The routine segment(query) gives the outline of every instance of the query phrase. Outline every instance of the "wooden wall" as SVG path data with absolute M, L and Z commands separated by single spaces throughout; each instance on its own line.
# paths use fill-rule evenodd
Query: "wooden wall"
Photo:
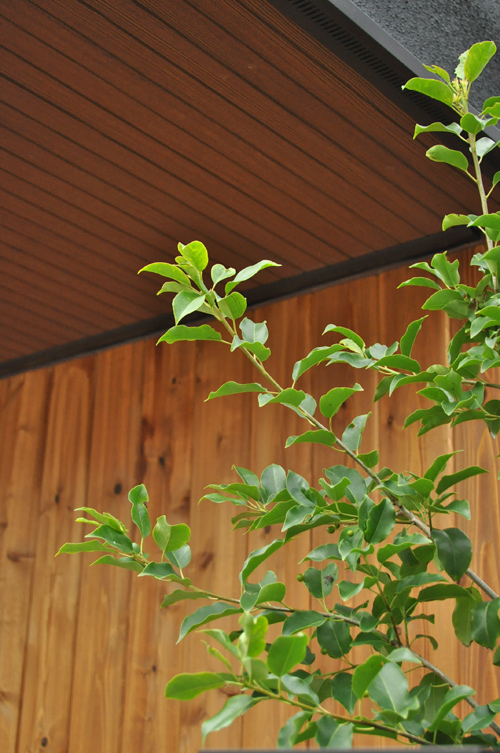
M 127 490 L 141 481 L 149 488 L 151 516 L 166 514 L 170 522 L 186 522 L 192 525 L 195 580 L 225 594 L 238 595 L 237 575 L 246 552 L 276 533 L 263 531 L 252 537 L 230 534 L 230 509 L 198 501 L 206 484 L 232 480 L 232 463 L 258 471 L 274 461 L 316 480 L 324 467 L 341 461 L 341 457 L 306 445 L 283 450 L 285 438 L 299 430 L 298 420 L 276 405 L 259 410 L 253 395 L 203 402 L 209 391 L 229 379 L 244 381 L 252 378 L 247 361 L 239 354 L 230 355 L 218 344 L 155 345 L 147 340 L 0 382 L 1 429 L 0 482 L 0 750 L 4 753 L 24 753 L 44 750 L 59 753 L 158 753 L 162 751 L 194 753 L 201 747 L 200 724 L 224 704 L 223 690 L 184 704 L 164 700 L 163 689 L 168 678 L 180 670 L 194 671 L 211 666 L 203 644 L 196 633 L 175 646 L 184 605 L 159 610 L 166 585 L 115 568 L 89 567 L 92 555 L 53 557 L 61 544 L 86 532 L 74 520 L 73 508 L 87 505 L 128 517 Z M 295 360 L 319 343 L 326 323 L 349 325 L 370 341 L 392 342 L 419 313 L 422 289 L 394 289 L 408 272 L 399 269 L 263 308 L 251 314 L 259 321 L 267 319 L 274 353 L 269 363 L 275 375 L 285 383 Z M 376 404 L 365 438 L 366 451 L 379 445 L 383 462 L 400 470 L 423 470 L 435 455 L 460 446 L 467 450 L 455 460 L 457 468 L 473 462 L 494 469 L 499 446 L 479 427 L 464 423 L 453 436 L 439 428 L 417 441 L 415 427 L 403 432 L 401 422 L 416 400 L 412 392 L 402 390 Z M 462 485 L 461 493 L 475 495 L 472 523 L 468 529 L 477 550 L 474 565 L 497 590 L 500 585 L 495 555 L 500 526 L 496 472 Z M 500 696 L 499 677 L 488 668 L 484 656 L 459 648 L 450 639 L 449 611 L 439 606 L 444 618 L 434 631 L 441 643 L 437 660 L 450 675 L 480 688 L 480 703 Z M 274 747 L 278 728 L 287 717 L 281 709 L 262 706 L 229 729 L 208 738 L 207 747 Z M 296 561 L 322 540 L 318 532 L 280 553 L 273 563 L 288 581 L 288 602 L 307 605 L 306 588 L 295 581 Z M 362 381 L 367 389 L 374 386 L 376 376 L 334 367 L 317 369 L 309 386 L 318 396 L 331 387 Z M 446 324 L 436 315 L 421 335 L 418 353 L 427 365 L 442 359 Z M 354 397 L 338 418 L 341 423 L 370 408 L 369 391 Z

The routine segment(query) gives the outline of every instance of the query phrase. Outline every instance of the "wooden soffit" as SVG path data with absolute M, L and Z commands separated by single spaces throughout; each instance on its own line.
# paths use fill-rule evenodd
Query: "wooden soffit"
M 203 240 L 213 261 L 239 268 L 266 257 L 283 265 L 261 274 L 260 283 L 272 287 L 305 274 L 321 282 L 323 270 L 339 265 L 356 272 L 356 262 L 438 233 L 443 213 L 468 210 L 476 204 L 468 179 L 424 160 L 426 141 L 413 142 L 413 119 L 343 56 L 328 48 L 268 0 L 8 0 L 0 4 L 1 65 L 0 110 L 1 156 L 0 244 L 1 296 L 0 375 L 27 368 L 96 343 L 116 342 L 127 333 L 155 331 L 168 302 L 155 296 L 157 281 L 135 275 L 146 262 L 173 259 L 178 241 Z

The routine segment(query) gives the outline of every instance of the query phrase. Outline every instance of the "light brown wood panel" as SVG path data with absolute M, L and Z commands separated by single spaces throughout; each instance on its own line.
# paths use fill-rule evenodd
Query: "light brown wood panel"
M 244 357 L 217 343 L 155 345 L 151 340 L 110 350 L 90 358 L 0 382 L 1 435 L 0 476 L 5 493 L 0 500 L 1 610 L 0 615 L 0 740 L 5 753 L 24 753 L 46 742 L 45 749 L 80 753 L 90 746 L 111 753 L 154 753 L 166 745 L 183 753 L 195 753 L 201 746 L 200 723 L 222 706 L 227 696 L 220 691 L 185 704 L 165 700 L 163 690 L 168 679 L 179 671 L 195 671 L 216 666 L 196 633 L 175 646 L 179 625 L 186 612 L 182 604 L 160 611 L 162 596 L 173 587 L 114 568 L 88 568 L 92 556 L 51 559 L 64 540 L 85 535 L 69 508 L 84 503 L 129 519 L 128 489 L 141 481 L 148 485 L 152 520 L 164 513 L 170 522 L 188 522 L 192 528 L 193 561 L 187 573 L 196 583 L 239 598 L 240 588 L 237 575 L 248 552 L 280 535 L 276 528 L 247 535 L 231 532 L 232 506 L 198 502 L 208 484 L 235 480 L 233 462 L 257 473 L 274 461 L 301 474 L 314 486 L 325 468 L 344 460 L 326 448 L 301 445 L 284 450 L 285 438 L 306 428 L 295 414 L 279 406 L 258 407 L 254 394 L 203 402 L 208 393 L 227 380 L 260 380 Z M 267 366 L 284 387 L 289 385 L 293 363 L 314 347 L 332 342 L 332 335 L 320 336 L 329 322 L 354 328 L 369 342 L 398 340 L 409 322 L 421 316 L 422 290 L 394 288 L 408 273 L 398 270 L 370 278 L 364 278 L 249 312 L 251 319 L 268 322 L 272 352 Z M 458 428 L 450 439 L 447 429 L 437 429 L 417 441 L 415 426 L 403 431 L 400 424 L 415 405 L 415 390 L 407 386 L 377 403 L 364 436 L 363 449 L 381 448 L 381 462 L 397 470 L 425 470 L 435 455 L 464 446 L 455 467 L 477 463 L 494 471 L 498 444 L 472 423 Z M 427 650 L 423 641 L 415 645 L 453 678 L 480 688 L 478 700 L 483 703 L 500 695 L 497 669 L 486 670 L 487 652 L 463 649 L 450 640 L 450 611 L 437 604 L 437 626 L 430 629 L 442 644 L 438 653 Z M 496 473 L 463 483 L 458 492 L 476 499 L 472 524 L 450 519 L 449 524 L 469 530 L 476 549 L 475 569 L 498 587 L 494 544 L 500 528 Z M 369 397 L 379 377 L 339 365 L 312 369 L 297 385 L 318 397 L 332 387 L 362 383 L 366 391 L 353 396 L 335 418 L 334 428 L 339 434 L 352 416 L 370 410 Z M 207 747 L 272 747 L 288 711 L 263 704 L 228 729 L 207 738 Z M 282 550 L 250 578 L 255 581 L 269 568 L 288 585 L 287 604 L 306 608 L 311 604 L 305 586 L 295 580 L 299 560 L 314 546 L 324 541 L 324 533 L 315 531 Z M 415 355 L 426 364 L 441 360 L 446 331 L 441 316 L 434 314 L 415 345 Z M 356 744 L 381 743 L 362 736 Z M 236 627 L 236 619 L 227 619 L 226 627 Z M 419 632 L 428 632 L 429 626 L 421 622 Z
M 68 748 L 76 631 L 77 627 L 80 578 L 82 567 L 87 568 L 90 559 L 64 555 L 54 558 L 61 541 L 77 541 L 81 533 L 81 526 L 75 522 L 74 508 L 86 505 L 87 498 L 90 427 L 92 415 L 92 373 L 93 359 L 82 359 L 63 365 L 55 371 L 51 389 L 45 439 L 45 453 L 39 503 L 33 510 L 37 523 L 37 538 L 29 630 L 26 647 L 26 668 L 24 677 L 18 749 L 22 751 L 47 750 L 64 750 Z
M 23 375 L 3 384 L 0 394 L 2 402 L 1 443 L 2 496 L 0 572 L 0 747 L 10 753 L 16 750 L 19 728 L 20 709 L 24 683 L 28 675 L 27 658 L 27 641 L 32 609 L 32 590 L 39 519 L 38 508 L 45 446 L 44 437 L 47 414 L 47 399 L 52 373 L 47 371 Z

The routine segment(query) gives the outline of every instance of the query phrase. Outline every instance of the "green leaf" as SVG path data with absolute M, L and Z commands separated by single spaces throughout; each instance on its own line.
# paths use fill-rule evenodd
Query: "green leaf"
M 331 447 L 335 444 L 336 438 L 333 432 L 321 429 L 319 430 L 311 430 L 297 436 L 291 436 L 287 438 L 285 446 L 287 448 L 295 444 L 302 443 L 315 443 L 324 445 Z
M 197 270 L 201 272 L 208 266 L 208 253 L 204 244 L 198 241 L 194 241 L 184 246 L 184 245 L 180 243 L 178 245 L 178 249 L 181 255 Z
M 332 332 L 341 334 L 345 335 L 348 339 L 353 341 L 362 351 L 365 346 L 363 339 L 356 333 L 352 330 L 348 328 L 331 324 L 324 329 L 323 335 L 327 333 Z
M 291 614 L 285 621 L 283 628 L 283 635 L 291 635 L 311 627 L 316 627 L 323 624 L 325 622 L 326 618 L 319 613 L 312 610 L 306 610 L 304 611 L 297 611 Z
M 214 286 L 225 279 L 234 276 L 236 272 L 234 268 L 226 268 L 221 264 L 214 264 L 211 269 L 211 278 Z
M 336 620 L 328 620 L 317 627 L 316 636 L 320 647 L 325 650 L 328 655 L 333 658 L 340 658 L 347 654 L 351 648 L 352 642 L 350 631 L 348 626 L 344 621 Z
M 101 539 L 111 546 L 129 555 L 135 554 L 131 539 L 124 534 L 108 525 L 100 525 L 84 538 L 96 538 Z
M 250 383 L 242 384 L 232 381 L 224 383 L 217 391 L 210 393 L 207 399 L 208 400 L 224 396 L 252 392 L 267 393 L 267 389 L 258 383 Z
M 172 605 L 181 601 L 188 600 L 196 600 L 202 598 L 206 599 L 209 598 L 206 593 L 195 591 L 188 591 L 181 589 L 176 589 L 170 594 L 165 595 L 160 608 L 166 608 Z
M 471 466 L 452 474 L 444 476 L 441 478 L 436 488 L 437 495 L 440 495 L 450 487 L 470 477 L 487 472 L 486 470 L 478 466 Z
M 481 132 L 486 126 L 487 120 L 483 120 L 479 118 L 472 113 L 468 112 L 460 120 L 460 124 L 464 130 L 475 135 Z
M 454 287 L 460 283 L 459 266 L 459 261 L 458 259 L 452 262 L 448 261 L 446 252 L 440 253 L 434 255 L 431 262 L 431 266 L 435 269 L 441 279 L 447 287 Z
M 423 323 L 427 317 L 423 317 L 414 321 L 409 324 L 405 333 L 401 338 L 400 343 L 400 348 L 402 355 L 410 357 L 415 340 L 421 328 Z M 428 280 L 428 282 L 434 282 L 429 280 Z
M 352 684 L 353 678 L 352 674 L 345 672 L 341 672 L 333 677 L 331 684 L 331 696 L 337 701 L 351 714 L 353 714 L 356 706 L 357 698 L 353 690 Z
M 450 87 L 444 82 L 433 79 L 416 77 L 409 80 L 402 88 L 418 92 L 424 95 L 437 100 L 447 105 L 452 106 L 453 100 L 453 93 Z
M 101 557 L 92 563 L 92 565 L 105 564 L 119 567 L 137 572 L 142 572 L 144 566 L 131 557 L 124 557 L 118 558 L 111 555 L 106 555 Z
M 276 464 L 272 464 L 264 469 L 261 475 L 260 483 L 266 494 L 267 502 L 271 501 L 282 491 L 286 489 L 286 474 L 283 468 Z
M 466 698 L 467 698 L 476 692 L 471 688 L 465 685 L 459 685 L 449 689 L 445 695 L 442 703 L 428 728 L 429 731 L 434 731 L 439 728 L 440 723 L 457 703 Z
M 305 658 L 308 639 L 307 635 L 301 633 L 293 635 L 284 635 L 280 636 L 271 644 L 268 654 L 268 666 L 270 671 L 274 674 L 280 677 L 288 673 Z
M 357 451 L 361 443 L 361 438 L 367 421 L 372 412 L 358 416 L 347 426 L 342 435 L 342 442 L 353 452 Z
M 427 126 L 415 125 L 414 138 L 415 138 L 422 133 L 435 132 L 445 132 L 450 133 L 456 135 L 461 135 L 462 129 L 458 123 L 450 123 L 448 126 L 440 122 L 435 122 Z
M 432 161 L 448 164 L 466 172 L 468 171 L 468 161 L 465 155 L 459 151 L 450 149 L 447 147 L 440 145 L 436 145 L 427 150 L 426 156 Z
M 240 576 L 240 582 L 245 583 L 249 575 L 263 562 L 283 545 L 283 539 L 276 539 L 265 546 L 257 549 L 250 553 L 244 563 Z
M 300 561 L 304 562 L 306 560 L 318 561 L 323 561 L 330 558 L 340 559 L 340 557 L 337 544 L 332 543 L 330 544 L 324 544 L 319 546 L 314 549 L 305 557 Z
M 485 41 L 475 44 L 471 47 L 467 54 L 464 65 L 464 70 L 465 78 L 470 82 L 476 80 L 496 51 L 496 46 L 494 42 L 490 41 Z
M 455 584 L 438 584 L 423 589 L 419 594 L 419 601 L 423 602 L 441 600 L 452 598 L 468 597 L 469 593 L 466 589 Z
M 191 532 L 189 527 L 185 524 L 169 525 L 165 515 L 158 518 L 153 531 L 153 537 L 157 545 L 163 553 L 169 552 L 173 552 L 179 549 L 189 541 Z
M 442 472 L 445 468 L 448 462 L 458 451 L 453 452 L 449 453 L 438 456 L 424 474 L 424 478 L 429 479 L 434 482 Z
M 442 230 L 444 231 L 452 227 L 465 225 L 469 225 L 470 219 L 471 219 L 468 215 L 456 214 L 452 213 L 447 215 L 443 218 L 442 226 Z
M 234 280 L 229 283 L 227 283 L 225 289 L 226 295 L 232 291 L 238 284 L 249 279 L 250 279 L 263 269 L 271 267 L 278 267 L 282 265 L 268 260 L 263 260 L 255 264 L 245 268 L 238 272 Z
M 338 567 L 334 562 L 330 563 L 322 570 L 312 567 L 308 568 L 304 574 L 304 582 L 307 588 L 313 597 L 320 599 L 326 598 L 331 593 L 338 574 Z
M 308 721 L 311 716 L 311 712 L 301 711 L 289 718 L 283 727 L 280 729 L 278 737 L 278 748 L 281 749 L 290 748 L 296 743 L 299 732 L 304 723 Z
M 326 417 L 329 418 L 333 417 L 338 411 L 343 403 L 352 395 L 356 392 L 362 391 L 362 387 L 356 383 L 353 388 L 341 387 L 334 388 L 320 398 L 319 405 L 321 413 Z
M 384 498 L 381 502 L 373 507 L 369 512 L 364 533 L 365 540 L 373 544 L 379 543 L 386 539 L 393 529 L 395 524 L 395 513 L 394 508 L 389 499 Z
M 480 645 L 491 649 L 495 648 L 497 640 L 500 635 L 500 620 L 498 616 L 498 612 L 500 607 L 500 598 L 497 597 L 491 601 L 480 603 L 474 608 L 472 616 L 472 628 L 471 632 L 473 640 Z
M 360 699 L 363 697 L 365 692 L 381 669 L 388 660 L 383 656 L 379 654 L 375 654 L 370 657 L 363 663 L 357 666 L 353 674 L 352 685 L 352 689 L 357 698 Z
M 401 369 L 409 371 L 415 375 L 421 371 L 419 362 L 414 359 L 407 357 L 409 356 L 398 354 L 385 356 L 377 361 L 377 366 L 385 366 L 392 369 Z
M 275 396 L 270 398 L 266 395 L 266 405 L 271 403 L 291 405 L 298 408 L 304 400 L 306 395 L 302 390 L 296 390 L 292 388 L 288 388 L 283 390 Z
M 469 646 L 472 641 L 472 616 L 475 606 L 482 601 L 480 593 L 475 589 L 471 589 L 470 596 L 457 598 L 452 617 L 452 621 L 456 636 L 465 646 Z
M 342 345 L 336 344 L 331 346 L 322 346 L 314 349 L 304 358 L 296 362 L 293 367 L 292 376 L 295 383 L 305 372 L 313 366 L 325 361 L 334 353 L 342 349 Z
M 149 264 L 139 270 L 139 274 L 146 271 L 154 273 L 174 280 L 181 284 L 190 286 L 191 282 L 184 272 L 176 265 L 160 262 Z
M 378 464 L 379 460 L 379 451 L 375 450 L 367 453 L 358 454 L 358 460 L 362 463 L 369 468 L 373 468 Z
M 433 529 L 431 535 L 433 540 L 436 544 L 439 559 L 448 575 L 454 580 L 458 581 L 467 570 L 470 564 L 472 556 L 472 546 L 469 538 L 462 530 L 455 528 L 448 528 L 443 530 Z
M 368 687 L 368 691 L 370 698 L 378 704 L 384 711 L 388 710 L 403 718 L 407 718 L 409 711 L 418 708 L 419 702 L 417 698 L 412 698 L 409 693 L 408 688 L 408 683 L 405 674 L 397 664 L 392 662 L 387 662 L 379 671 Z
M 220 299 L 218 303 L 219 308 L 223 315 L 234 320 L 238 319 L 245 313 L 247 306 L 247 300 L 239 293 L 235 291 L 224 298 Z
M 150 562 L 142 571 L 138 577 L 144 577 L 149 576 L 159 580 L 162 580 L 171 576 L 176 575 L 176 573 L 171 564 L 167 562 Z
M 222 602 L 217 602 L 200 608 L 185 618 L 182 623 L 177 644 L 188 634 L 197 628 L 207 623 L 220 618 L 240 613 L 243 611 L 239 608 Z
M 124 534 L 127 530 L 124 524 L 119 520 L 115 517 L 109 513 L 101 513 L 93 508 L 87 507 L 80 507 L 75 509 L 75 511 L 80 511 L 88 513 L 89 515 L 97 521 L 103 524 L 111 527 Z
M 70 543 L 70 542 L 63 544 L 57 553 L 57 555 L 66 553 L 66 554 L 86 552 L 93 552 L 98 551 L 109 552 L 110 550 L 109 546 L 98 541 L 87 541 L 83 542 L 78 542 Z
M 151 524 L 147 509 L 147 505 L 149 498 L 146 488 L 144 484 L 140 484 L 129 491 L 129 501 L 131 502 L 132 506 L 131 514 L 132 520 L 139 530 L 143 539 L 151 533 Z
M 352 722 L 344 723 L 340 723 L 328 716 L 321 716 L 317 723 L 317 731 L 315 736 L 315 740 L 321 748 L 336 749 L 350 749 L 352 745 L 354 726 Z
M 177 325 L 180 320 L 189 314 L 200 309 L 205 302 L 205 296 L 194 291 L 184 291 L 177 294 L 173 300 L 172 305 L 175 321 Z
M 256 616 L 246 612 L 239 619 L 240 624 L 243 628 L 243 632 L 238 641 L 238 650 L 242 658 L 248 657 L 255 658 L 261 655 L 266 647 L 266 641 L 265 639 L 268 627 L 268 621 L 264 615 Z
M 462 721 L 462 731 L 469 732 L 483 729 L 489 726 L 496 716 L 496 713 L 491 711 L 487 705 L 483 705 L 478 707 L 472 712 L 467 715 Z
M 197 326 L 178 325 L 171 328 L 160 337 L 157 343 L 164 342 L 171 344 L 182 341 L 222 341 L 222 335 L 208 324 Z
M 311 703 L 315 706 L 319 704 L 319 699 L 317 694 L 310 686 L 309 682 L 295 675 L 286 674 L 281 677 L 281 686 L 290 694 L 305 700 Z
M 242 694 L 229 697 L 221 711 L 209 719 L 205 720 L 202 724 L 202 742 L 204 743 L 208 734 L 225 728 L 231 725 L 235 719 L 242 715 L 258 702 L 258 700 L 247 695 Z
M 166 698 L 181 700 L 189 700 L 194 698 L 204 692 L 218 688 L 223 687 L 226 683 L 225 679 L 219 674 L 211 672 L 202 672 L 198 673 L 183 673 L 175 676 L 168 682 L 165 691 Z

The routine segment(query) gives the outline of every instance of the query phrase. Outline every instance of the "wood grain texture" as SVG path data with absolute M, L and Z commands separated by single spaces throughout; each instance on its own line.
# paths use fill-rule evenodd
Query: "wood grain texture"
M 274 461 L 316 483 L 325 468 L 344 460 L 326 447 L 301 445 L 284 450 L 285 437 L 305 430 L 297 416 L 275 405 L 260 409 L 253 394 L 203 402 L 208 393 L 230 379 L 243 382 L 256 379 L 246 358 L 216 343 L 165 345 L 144 341 L 105 352 L 97 356 L 0 382 L 1 437 L 0 480 L 5 491 L 0 501 L 0 692 L 0 740 L 3 753 L 23 753 L 42 747 L 50 752 L 82 753 L 90 746 L 111 753 L 155 753 L 166 746 L 184 753 L 196 753 L 201 746 L 200 724 L 222 706 L 227 696 L 222 690 L 185 704 L 165 700 L 162 691 L 173 673 L 218 667 L 195 632 L 175 646 L 179 626 L 187 611 L 182 603 L 161 611 L 162 596 L 172 587 L 113 568 L 88 568 L 93 556 L 52 558 L 63 541 L 85 535 L 75 523 L 72 508 L 82 504 L 113 512 L 126 521 L 129 515 L 128 489 L 143 481 L 149 489 L 151 519 L 165 514 L 171 523 L 187 522 L 192 528 L 193 561 L 189 569 L 194 582 L 233 597 L 240 596 L 237 575 L 247 554 L 280 534 L 266 529 L 247 535 L 231 532 L 231 507 L 199 501 L 208 484 L 235 481 L 232 463 L 258 472 Z M 465 424 L 452 434 L 442 427 L 417 440 L 415 427 L 402 430 L 403 417 L 419 402 L 408 386 L 370 406 L 370 395 L 377 381 L 377 375 L 337 366 L 319 367 L 303 376 L 297 385 L 318 397 L 333 387 L 361 382 L 365 390 L 351 398 L 333 421 L 338 434 L 355 415 L 374 410 L 364 435 L 363 449 L 380 448 L 381 463 L 397 470 L 424 471 L 435 455 L 463 447 L 465 451 L 455 461 L 456 468 L 477 463 L 493 472 L 461 484 L 458 493 L 476 500 L 472 524 L 453 519 L 445 524 L 462 526 L 470 533 L 476 552 L 474 568 L 499 588 L 495 546 L 500 532 L 496 471 L 498 443 L 473 424 Z M 404 269 L 373 276 L 249 312 L 251 319 L 268 322 L 272 355 L 268 366 L 283 385 L 289 384 L 293 363 L 315 346 L 332 342 L 332 335 L 320 336 L 328 323 L 352 327 L 370 344 L 378 339 L 388 345 L 400 337 L 409 322 L 421 316 L 422 289 L 394 289 L 409 274 Z M 441 645 L 435 653 L 423 638 L 415 646 L 454 678 L 479 688 L 478 701 L 485 702 L 500 695 L 498 672 L 483 649 L 467 650 L 450 640 L 450 610 L 438 602 L 436 627 L 420 622 L 417 632 L 434 634 Z M 263 703 L 234 725 L 206 739 L 207 748 L 272 747 L 288 711 Z M 271 558 L 251 579 L 256 581 L 270 568 L 287 584 L 287 603 L 303 609 L 312 605 L 306 588 L 295 580 L 299 561 L 315 546 L 325 541 L 325 533 L 319 530 L 301 538 Z M 441 360 L 447 334 L 444 319 L 432 314 L 413 353 L 425 365 Z M 381 744 L 376 738 L 360 737 L 356 745 Z

